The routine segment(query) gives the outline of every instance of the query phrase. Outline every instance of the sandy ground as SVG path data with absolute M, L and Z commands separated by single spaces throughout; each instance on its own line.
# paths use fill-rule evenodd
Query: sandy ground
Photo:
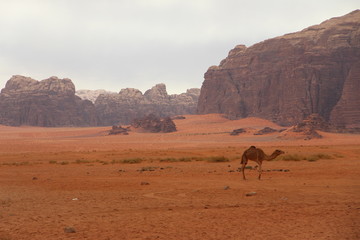
M 60 128 L 12 127 L 0 126 L 0 240 L 42 239 L 112 239 L 263 239 L 360 239 L 360 135 L 322 133 L 323 139 L 306 141 L 300 138 L 292 140 L 278 139 L 279 133 L 254 137 L 251 131 L 267 126 L 279 129 L 275 124 L 261 119 L 227 120 L 217 115 L 189 116 L 184 120 L 176 120 L 178 132 L 166 134 L 155 134 L 131 132 L 129 136 L 106 136 L 109 127 L 95 128 Z M 257 171 L 246 169 L 247 180 L 243 181 L 238 170 L 241 153 L 251 145 L 256 145 L 269 154 L 276 149 L 284 150 L 287 156 L 292 155 L 301 158 L 296 161 L 282 160 L 264 162 L 262 180 L 257 180 Z M 250 133 L 234 136 L 228 133 L 237 128 L 249 128 Z M 213 162 L 220 157 L 228 158 L 229 162 Z

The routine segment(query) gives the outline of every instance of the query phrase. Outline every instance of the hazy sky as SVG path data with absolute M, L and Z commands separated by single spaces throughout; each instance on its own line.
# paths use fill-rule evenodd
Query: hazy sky
M 309 26 L 317 24 L 332 17 L 341 16 L 360 8 L 359 0 L 196 0 L 0 0 L 0 89 L 4 87 L 6 82 L 13 75 L 25 75 L 40 81 L 51 76 L 72 79 L 77 89 L 104 89 L 118 92 L 120 89 L 130 87 L 139 89 L 143 92 L 158 83 L 166 83 L 169 94 L 185 92 L 188 88 L 201 87 L 204 73 L 212 65 L 218 65 L 233 47 L 239 44 L 250 46 L 266 39 L 301 30 Z

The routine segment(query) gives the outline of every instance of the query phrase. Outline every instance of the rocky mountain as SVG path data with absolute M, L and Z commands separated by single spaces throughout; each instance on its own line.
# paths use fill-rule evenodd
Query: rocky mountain
M 84 100 L 88 100 L 94 103 L 99 95 L 101 94 L 112 93 L 110 92 L 102 89 L 96 90 L 90 90 L 80 89 L 82 90 L 78 90 L 74 93 L 82 99 Z
M 0 124 L 15 126 L 26 125 L 51 127 L 62 126 L 93 126 L 97 124 L 97 120 L 94 106 L 89 100 L 81 100 L 79 96 L 75 96 L 75 86 L 69 78 L 61 79 L 54 77 L 40 81 L 27 77 L 16 75 L 11 78 L 6 84 L 5 88 L 1 89 L 0 100 Z
M 318 25 L 309 27 L 299 32 L 289 34 L 264 41 L 249 47 L 240 44 L 230 51 L 227 57 L 217 66 L 211 66 L 205 74 L 205 79 L 202 86 L 198 104 L 198 113 L 202 114 L 211 113 L 221 113 L 226 115 L 230 118 L 259 117 L 271 120 L 282 125 L 293 125 L 300 122 L 311 114 L 316 113 L 335 126 L 349 128 L 360 128 L 360 11 L 356 10 L 342 17 L 333 18 Z
M 0 98 L 0 124 L 15 126 L 25 125 L 50 127 L 63 126 L 87 126 L 128 124 L 133 120 L 150 114 L 154 114 L 162 118 L 164 117 L 185 114 L 195 114 L 199 95 L 201 89 L 189 89 L 186 93 L 169 95 L 167 93 L 165 84 L 158 84 L 143 94 L 139 90 L 130 88 L 122 89 L 119 94 L 108 92 L 104 90 L 95 91 L 87 90 L 82 90 L 75 93 L 75 86 L 69 78 L 61 79 L 54 77 L 40 81 L 27 77 L 16 75 L 9 80 L 1 91 Z M 82 100 L 77 94 L 88 100 Z M 95 104 L 91 102 L 95 100 Z
M 196 112 L 198 98 L 200 93 L 200 89 L 189 89 L 186 93 L 178 94 L 168 95 L 165 84 L 157 84 L 157 85 L 148 90 L 143 94 L 140 90 L 132 88 L 123 89 L 118 93 L 108 93 L 99 95 L 95 102 L 96 111 L 99 118 L 99 125 L 129 124 L 134 119 L 141 118 L 150 114 L 154 114 L 160 117 L 172 116 L 184 114 L 195 114 Z

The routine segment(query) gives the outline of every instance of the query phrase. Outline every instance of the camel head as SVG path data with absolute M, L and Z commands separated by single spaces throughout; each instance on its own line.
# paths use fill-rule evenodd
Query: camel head
M 277 155 L 285 154 L 285 152 L 281 150 L 275 150 L 273 154 L 274 155 L 279 156 Z

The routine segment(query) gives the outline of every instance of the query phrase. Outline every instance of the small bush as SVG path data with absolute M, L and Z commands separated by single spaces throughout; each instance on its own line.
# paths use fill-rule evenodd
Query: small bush
M 283 155 L 281 158 L 282 160 L 289 161 L 300 161 L 304 159 L 305 158 L 297 154 L 285 154 L 287 155 Z
M 195 158 L 187 157 L 183 157 L 181 158 L 166 158 L 160 159 L 160 162 L 190 162 Z
M 147 167 L 143 167 L 139 170 L 137 170 L 141 172 L 148 171 L 154 171 L 160 167 L 155 167 L 149 166 Z
M 74 162 L 78 164 L 87 163 L 91 163 L 91 161 L 83 159 L 78 159 Z
M 162 158 L 158 161 L 163 162 L 178 162 L 178 159 L 176 158 Z
M 52 164 L 57 164 L 57 161 L 55 160 L 50 160 L 49 163 Z
M 122 163 L 131 164 L 141 163 L 142 161 L 142 159 L 140 158 L 131 158 L 129 159 L 124 159 L 121 161 Z
M 308 156 L 304 156 L 296 154 L 290 154 L 284 155 L 281 157 L 280 158 L 281 160 L 290 161 L 297 161 L 306 160 L 312 162 L 316 161 L 320 159 L 333 159 L 333 157 L 327 154 L 319 153 L 317 154 L 310 155 Z
M 320 159 L 333 159 L 333 157 L 332 156 L 327 154 L 320 153 L 315 155 Z
M 227 158 L 223 156 L 213 156 L 215 157 L 211 157 L 207 158 L 207 161 L 210 162 L 227 162 L 231 161 Z
M 106 165 L 110 163 L 107 161 L 96 159 L 96 162 L 100 163 L 104 165 Z
M 305 158 L 305 160 L 312 162 L 316 161 L 320 159 L 333 159 L 333 157 L 329 155 L 320 153 L 318 154 L 311 155 Z

